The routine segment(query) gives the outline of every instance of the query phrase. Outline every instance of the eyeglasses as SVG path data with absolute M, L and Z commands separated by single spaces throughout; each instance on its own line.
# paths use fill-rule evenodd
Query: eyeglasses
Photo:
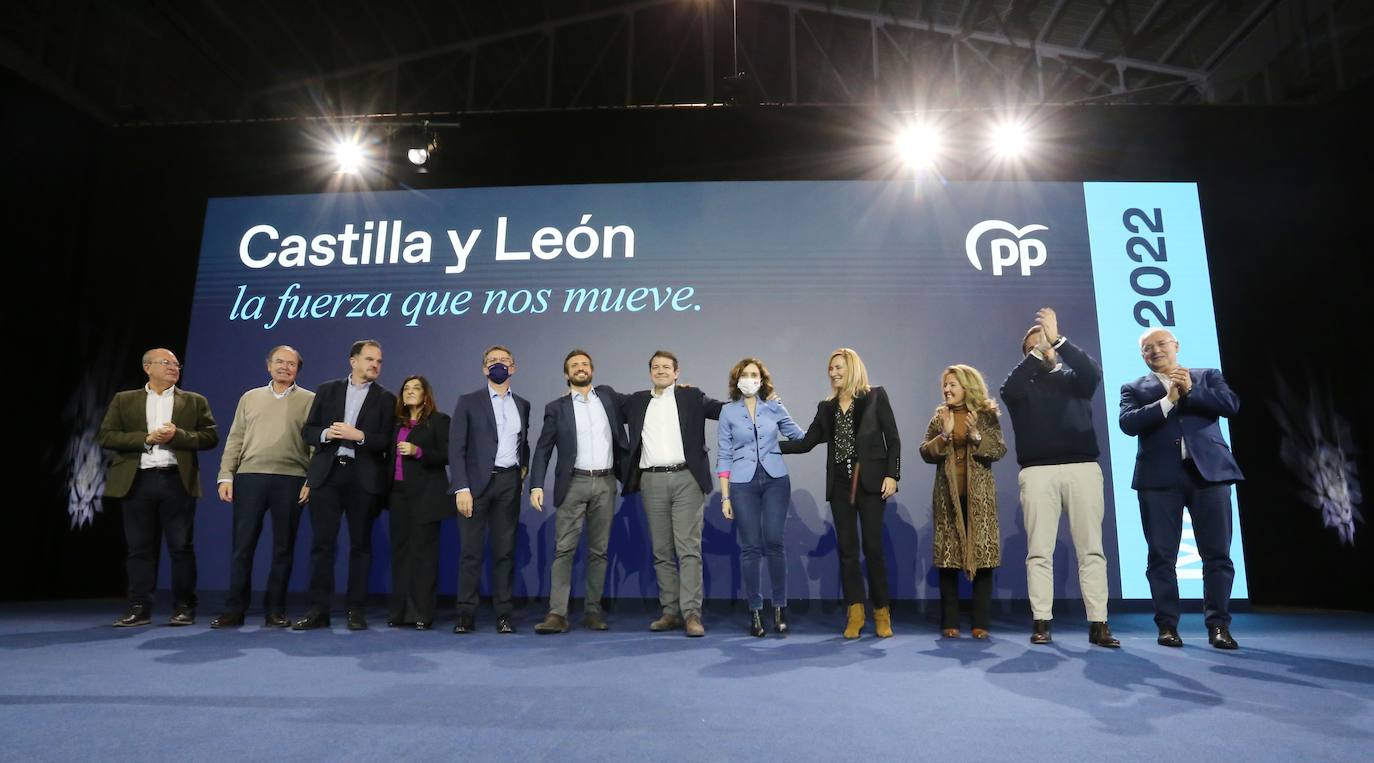
M 297 368 L 299 364 L 298 361 L 279 359 L 274 359 L 271 365 L 278 366 L 282 366 L 290 368 Z
M 185 367 L 180 362 L 164 359 L 150 360 L 145 364 L 150 366 L 159 365 L 167 367 L 176 370 L 180 370 Z
M 1152 354 L 1157 349 L 1162 350 L 1172 344 L 1176 345 L 1178 343 L 1174 340 L 1165 340 L 1157 344 L 1154 343 L 1142 345 L 1141 350 L 1142 354 Z

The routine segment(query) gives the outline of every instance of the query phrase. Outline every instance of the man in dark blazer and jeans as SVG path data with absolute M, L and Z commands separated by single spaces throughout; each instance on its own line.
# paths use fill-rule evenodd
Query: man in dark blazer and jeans
M 346 518 L 351 545 L 347 591 L 347 625 L 350 630 L 366 630 L 365 608 L 371 561 L 372 525 L 389 482 L 384 471 L 394 436 L 396 397 L 376 382 L 382 366 L 382 347 L 376 340 L 359 340 L 350 347 L 350 375 L 344 379 L 330 381 L 320 385 L 301 431 L 305 442 L 316 447 L 305 482 L 310 490 L 309 512 L 312 530 L 310 597 L 311 609 L 292 625 L 295 630 L 322 628 L 330 625 L 330 608 L 335 586 L 334 569 L 339 524 Z
M 620 409 L 621 396 L 607 385 L 592 387 L 594 364 L 586 350 L 574 349 L 565 357 L 564 368 L 570 392 L 547 404 L 540 437 L 534 453 L 530 483 L 530 503 L 541 512 L 545 498 L 542 484 L 555 447 L 559 456 L 555 471 L 556 549 L 551 572 L 550 608 L 545 620 L 535 627 L 536 634 L 566 633 L 573 562 L 584 524 L 588 530 L 584 615 L 583 626 L 592 630 L 607 630 L 601 611 L 601 597 L 607 570 L 607 550 L 616 501 L 616 480 L 621 477 L 628 445 Z
M 677 358 L 670 352 L 660 349 L 651 356 L 649 364 L 653 389 L 634 393 L 623 403 L 628 429 L 629 464 L 624 495 L 641 492 L 649 527 L 662 615 L 650 624 L 650 630 L 663 631 L 684 628 L 689 638 L 706 635 L 700 612 L 704 596 L 701 549 L 705 497 L 712 489 L 704 432 L 705 419 L 718 419 L 723 402 L 711 399 L 699 389 L 675 387 L 679 374 Z
M 528 425 L 530 403 L 510 391 L 510 380 L 517 368 L 510 349 L 496 344 L 484 351 L 482 366 L 486 382 L 480 390 L 459 397 L 452 419 L 449 442 L 450 493 L 454 496 L 460 532 L 461 554 L 456 603 L 458 621 L 453 632 L 461 634 L 474 630 L 474 611 L 478 604 L 484 542 L 489 531 L 492 561 L 492 591 L 498 633 L 508 634 L 516 632 L 511 617 L 514 580 L 514 556 L 523 479 L 529 464 Z
M 1123 432 L 1139 439 L 1132 486 L 1138 493 L 1142 523 L 1148 547 L 1146 575 L 1151 588 L 1160 645 L 1179 648 L 1184 644 L 1177 631 L 1180 614 L 1176 567 L 1181 537 L 1183 509 L 1187 506 L 1203 567 L 1204 609 L 1210 644 L 1219 649 L 1235 650 L 1239 646 L 1230 633 L 1229 600 L 1235 572 L 1229 549 L 1232 537 L 1230 485 L 1244 478 L 1221 433 L 1218 418 L 1235 416 L 1239 409 L 1239 400 L 1218 370 L 1181 368 L 1177 361 L 1179 343 L 1168 329 L 1150 329 L 1139 340 L 1141 354 L 1151 373 L 1121 387 L 1119 424 Z

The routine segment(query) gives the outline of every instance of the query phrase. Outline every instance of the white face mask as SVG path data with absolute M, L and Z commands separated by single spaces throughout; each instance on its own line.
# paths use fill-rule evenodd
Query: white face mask
M 740 378 L 737 382 L 737 387 L 741 393 L 749 397 L 755 396 L 761 387 L 761 380 L 754 378 Z

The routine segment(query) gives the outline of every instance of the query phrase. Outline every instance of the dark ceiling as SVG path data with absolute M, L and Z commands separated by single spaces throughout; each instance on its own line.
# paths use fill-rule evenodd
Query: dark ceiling
M 1374 73 L 1374 2 L 1347 0 L 739 0 L 584 0 L 525 2 L 258 0 L 135 0 L 57 3 L 22 0 L 8 3 L 0 29 L 0 64 L 110 125 L 268 120 L 363 115 L 450 115 L 479 112 L 732 103 L 858 104 L 896 110 L 1027 107 L 1074 103 L 1292 104 L 1328 101 Z

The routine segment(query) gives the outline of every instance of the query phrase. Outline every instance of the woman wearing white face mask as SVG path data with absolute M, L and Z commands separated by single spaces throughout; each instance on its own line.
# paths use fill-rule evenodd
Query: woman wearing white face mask
M 805 435 L 775 396 L 771 377 L 761 360 L 750 357 L 737 362 L 729 374 L 729 392 L 732 402 L 721 409 L 718 427 L 718 451 L 717 470 L 720 480 L 723 515 L 738 525 L 745 593 L 751 612 L 750 635 L 762 638 L 766 633 L 762 616 L 762 558 L 768 558 L 774 632 L 787 633 L 786 565 L 783 550 L 784 529 L 790 497 L 790 480 L 778 446 L 779 433 L 793 440 Z

